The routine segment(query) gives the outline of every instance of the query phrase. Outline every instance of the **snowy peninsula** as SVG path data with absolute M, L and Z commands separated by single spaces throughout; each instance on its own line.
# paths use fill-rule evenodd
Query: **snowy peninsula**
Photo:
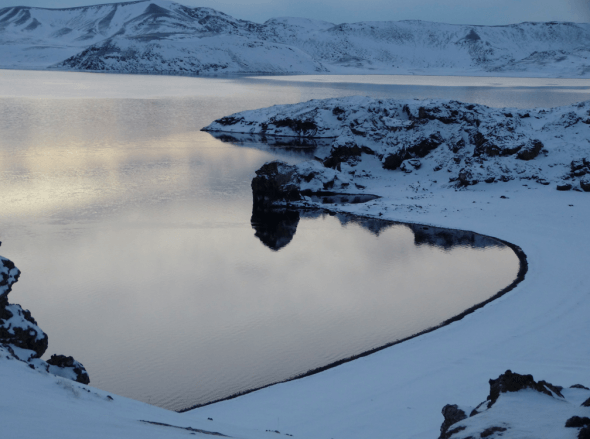
M 0 68 L 23 69 L 53 69 L 79 71 L 187 75 L 252 74 L 396 74 L 549 77 L 590 78 L 590 24 L 564 22 L 526 23 L 497 26 L 454 25 L 419 21 L 387 21 L 338 24 L 300 18 L 273 18 L 261 24 L 238 19 L 209 8 L 193 8 L 165 0 L 143 0 L 129 2 L 60 9 L 50 9 L 20 6 L 0 8 Z

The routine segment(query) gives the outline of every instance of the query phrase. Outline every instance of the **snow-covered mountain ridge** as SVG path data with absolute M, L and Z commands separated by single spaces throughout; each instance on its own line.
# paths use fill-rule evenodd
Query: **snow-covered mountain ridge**
M 300 18 L 274 18 L 262 24 L 237 19 L 209 8 L 192 8 L 164 0 L 144 0 L 131 2 L 62 9 L 48 9 L 29 7 L 9 7 L 0 9 L 0 68 L 55 68 L 73 70 L 192 75 L 228 73 L 398 73 L 564 77 L 590 77 L 590 25 L 579 23 L 525 23 L 502 26 L 453 25 L 418 21 L 370 22 L 337 24 Z

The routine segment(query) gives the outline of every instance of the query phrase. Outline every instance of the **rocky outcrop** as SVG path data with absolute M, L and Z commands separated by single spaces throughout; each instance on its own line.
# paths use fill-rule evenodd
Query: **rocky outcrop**
M 71 357 L 60 355 L 54 355 L 46 362 L 40 359 L 48 347 L 48 336 L 39 327 L 29 311 L 23 309 L 19 304 L 12 304 L 8 302 L 8 295 L 21 274 L 12 262 L 0 256 L 0 275 L 2 279 L 0 287 L 0 347 L 12 357 L 28 363 L 30 367 L 44 370 L 53 374 L 72 379 L 84 384 L 88 384 L 90 380 L 87 372 L 83 365 Z
M 6 303 L 6 306 L 0 308 L 0 343 L 7 344 L 23 349 L 29 350 L 34 352 L 33 357 L 40 358 L 45 352 L 48 346 L 48 337 L 37 325 L 37 323 L 28 310 L 23 310 L 20 305 Z
M 442 412 L 444 419 L 443 423 L 441 426 L 441 433 L 438 439 L 448 439 L 455 433 L 462 430 L 453 429 L 449 431 L 449 427 L 458 422 L 462 420 L 467 418 L 467 414 L 461 409 L 456 405 L 447 405 L 443 407 Z
M 14 263 L 6 258 L 0 257 L 0 305 L 7 301 L 7 296 L 11 291 L 12 285 L 17 282 L 20 275 L 20 270 L 15 267 Z
M 564 397 L 561 393 L 562 387 L 555 386 L 544 381 L 537 382 L 534 380 L 532 375 L 521 375 L 507 370 L 504 374 L 500 375 L 497 379 L 489 381 L 490 387 L 490 392 L 487 399 L 489 408 L 496 402 L 501 393 L 512 392 L 517 392 L 524 389 L 532 389 L 538 392 L 543 393 L 549 396 L 554 396 L 556 395 L 562 398 Z
M 535 381 L 532 375 L 522 375 L 508 370 L 496 379 L 489 380 L 490 390 L 487 399 L 471 411 L 470 415 L 466 417 L 466 410 L 460 408 L 456 405 L 447 405 L 441 410 L 444 418 L 439 439 L 472 439 L 479 438 L 544 437 L 541 428 L 545 428 L 553 422 L 551 437 L 572 437 L 568 429 L 579 428 L 578 439 L 584 438 L 590 428 L 590 419 L 579 405 L 580 396 L 590 394 L 590 390 L 583 385 L 576 385 L 564 390 L 562 386 L 556 386 L 545 381 Z M 564 410 L 571 413 L 564 426 L 563 419 Z M 544 418 L 544 427 L 538 425 L 538 418 Z M 509 395 L 522 391 L 519 397 L 514 398 Z
M 256 212 L 263 212 L 269 210 L 276 201 L 297 201 L 302 199 L 298 185 L 299 181 L 299 177 L 294 166 L 290 166 L 282 162 L 277 161 L 273 161 L 262 166 L 256 173 L 256 177 L 254 177 L 251 184 L 253 195 L 253 207 Z
M 279 191 L 282 199 L 297 199 L 297 190 L 335 190 L 356 184 L 366 186 L 362 179 L 371 179 L 376 164 L 392 172 L 392 180 L 401 173 L 424 178 L 440 186 L 464 189 L 481 182 L 493 184 L 519 180 L 528 185 L 533 182 L 543 186 L 552 184 L 560 190 L 590 191 L 590 147 L 586 139 L 590 137 L 590 101 L 563 107 L 527 110 L 491 108 L 481 105 L 439 100 L 418 101 L 349 97 L 311 101 L 290 105 L 281 105 L 239 113 L 217 120 L 202 130 L 213 132 L 260 134 L 266 137 L 291 135 L 294 141 L 306 142 L 310 139 L 332 139 L 332 146 L 315 152 L 316 166 L 304 162 L 289 168 L 290 182 L 280 181 L 284 188 L 292 183 L 288 190 Z M 390 178 L 380 173 L 380 178 Z M 435 177 L 431 173 L 442 172 Z
M 89 384 L 90 380 L 87 372 L 83 365 L 70 356 L 58 355 L 52 355 L 50 359 L 47 362 L 48 366 L 48 371 L 53 371 L 57 368 L 62 370 L 54 374 L 63 376 L 64 371 L 69 372 L 75 376 L 74 380 L 83 384 Z

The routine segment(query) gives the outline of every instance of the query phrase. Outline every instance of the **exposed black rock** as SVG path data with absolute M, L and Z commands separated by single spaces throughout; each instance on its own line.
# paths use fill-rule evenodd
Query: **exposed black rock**
M 562 184 L 557 184 L 556 189 L 559 191 L 568 191 L 572 189 L 572 184 L 568 183 L 560 183 Z
M 14 263 L 6 258 L 0 257 L 0 306 L 5 302 L 7 302 L 7 296 L 11 291 L 13 284 L 17 282 L 21 273 L 19 269 L 15 267 Z
M 323 162 L 324 166 L 326 167 L 340 170 L 340 164 L 344 162 L 354 165 L 357 163 L 362 153 L 374 155 L 374 153 L 369 147 L 361 147 L 352 143 L 350 144 L 337 146 L 332 148 L 330 154 Z
M 457 405 L 448 405 L 443 406 L 442 412 L 444 419 L 440 429 L 441 433 L 438 439 L 445 439 L 450 437 L 456 430 L 449 431 L 449 428 L 454 424 L 462 420 L 468 418 L 466 414 L 463 410 L 459 409 Z
M 70 356 L 58 355 L 52 355 L 50 359 L 46 361 L 48 365 L 54 366 L 65 369 L 70 367 L 76 375 L 75 381 L 84 384 L 89 384 L 90 380 L 87 372 L 83 365 Z
M 458 182 L 459 186 L 467 186 L 472 185 L 477 183 L 477 180 L 473 178 L 472 172 L 468 169 L 463 168 L 459 171 L 458 178 Z
M 518 159 L 527 161 L 532 160 L 537 157 L 544 146 L 540 140 L 534 139 L 529 141 L 518 151 L 517 156 Z
M 251 220 L 251 224 L 255 231 L 255 236 L 259 238 L 261 242 L 272 250 L 277 251 L 289 244 L 295 235 L 300 217 L 298 210 L 280 209 L 259 211 L 253 209 Z
M 388 154 L 383 161 L 383 168 L 389 170 L 395 170 L 399 168 L 405 159 L 406 155 L 404 150 L 400 150 L 393 153 Z
M 534 380 L 532 375 L 521 375 L 507 370 L 504 374 L 500 375 L 497 379 L 489 381 L 490 387 L 490 392 L 487 398 L 489 409 L 495 403 L 501 393 L 514 392 L 524 389 L 532 389 L 550 396 L 554 396 L 553 393 L 563 398 L 561 393 L 562 387 L 556 386 L 553 385 L 544 381 L 537 382 Z
M 578 434 L 578 438 L 576 439 L 590 439 L 590 427 L 585 427 L 581 429 Z
M 67 368 L 76 374 L 76 381 L 85 384 L 89 384 L 89 377 L 83 365 L 72 358 L 60 355 L 53 355 L 50 360 L 46 363 L 38 359 L 46 352 L 48 345 L 48 336 L 38 326 L 36 321 L 28 310 L 24 310 L 19 304 L 9 304 L 7 297 L 12 285 L 18 280 L 20 272 L 10 260 L 0 257 L 0 274 L 3 274 L 0 286 L 2 294 L 0 296 L 0 346 L 7 351 L 14 357 L 26 362 L 35 359 L 35 364 L 29 363 L 29 367 L 35 370 L 35 365 L 45 365 L 46 370 L 57 375 L 70 377 L 72 375 L 65 372 Z M 15 348 L 25 349 L 34 352 L 23 359 L 23 354 L 15 352 Z
M 464 426 L 460 426 L 443 433 L 441 431 L 441 436 L 440 434 L 439 439 L 451 439 L 453 435 L 462 431 L 466 429 L 466 427 Z
M 580 180 L 580 186 L 582 190 L 586 192 L 590 192 L 590 178 L 584 178 Z
M 586 407 L 590 407 L 590 398 L 589 398 L 581 404 L 581 406 Z
M 480 433 L 480 437 L 482 438 L 486 438 L 496 433 L 497 432 L 503 432 L 507 430 L 508 429 L 504 427 L 494 426 L 486 429 L 482 432 Z
M 566 421 L 565 426 L 565 427 L 572 428 L 578 428 L 588 426 L 590 426 L 590 418 L 586 417 L 573 416 Z
M 581 389 L 590 390 L 589 388 L 583 385 L 579 384 L 575 384 L 569 387 L 572 388 L 576 388 Z
M 34 357 L 39 358 L 44 354 L 48 346 L 48 336 L 40 329 L 28 310 L 23 310 L 19 304 L 8 304 L 0 309 L 0 343 L 10 344 L 19 348 L 31 350 L 35 352 Z
M 264 211 L 272 208 L 272 203 L 278 201 L 297 201 L 301 199 L 297 178 L 293 179 L 296 175 L 295 167 L 279 161 L 273 161 L 264 165 L 256 172 L 256 176 L 252 181 L 251 185 L 253 193 L 253 209 L 257 211 Z

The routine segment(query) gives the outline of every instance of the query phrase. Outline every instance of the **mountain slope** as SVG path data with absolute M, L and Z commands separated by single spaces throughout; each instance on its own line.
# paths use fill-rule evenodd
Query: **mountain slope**
M 504 26 L 471 26 L 412 21 L 388 22 L 366 22 L 335 25 L 327 22 L 297 18 L 274 18 L 262 24 L 237 19 L 209 8 L 191 8 L 165 0 L 144 0 L 132 2 L 63 9 L 48 9 L 28 7 L 0 8 L 0 68 L 45 68 L 142 73 L 161 73 L 190 75 L 224 73 L 400 73 L 586 77 L 590 75 L 590 25 L 571 23 L 526 23 Z

